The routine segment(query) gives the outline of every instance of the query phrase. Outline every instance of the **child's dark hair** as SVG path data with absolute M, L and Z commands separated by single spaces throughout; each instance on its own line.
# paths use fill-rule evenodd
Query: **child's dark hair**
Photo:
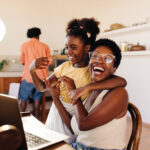
M 107 39 L 100 39 L 96 41 L 92 49 L 93 50 L 95 50 L 97 47 L 102 46 L 108 47 L 112 52 L 113 53 L 115 57 L 115 61 L 114 66 L 117 68 L 119 65 L 122 57 L 120 48 L 119 47 L 113 40 Z
M 88 44 L 93 45 L 94 42 L 95 44 L 96 37 L 97 35 L 100 31 L 98 26 L 99 24 L 100 23 L 93 18 L 84 18 L 82 19 L 74 19 L 69 22 L 66 29 L 66 34 L 67 32 L 66 36 L 71 36 L 80 37 L 83 41 L 86 46 Z
M 37 37 L 41 34 L 41 30 L 39 28 L 35 27 L 33 28 L 28 29 L 27 34 L 27 36 L 28 38 Z

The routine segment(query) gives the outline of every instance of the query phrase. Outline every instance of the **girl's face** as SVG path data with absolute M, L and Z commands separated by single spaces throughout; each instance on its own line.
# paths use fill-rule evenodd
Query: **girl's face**
M 87 56 L 90 46 L 88 45 L 84 45 L 83 41 L 78 37 L 72 36 L 67 36 L 66 45 L 67 52 L 66 50 L 66 52 L 69 58 L 69 60 L 73 65 L 73 66 L 78 68 L 80 67 L 84 67 L 88 65 L 88 61 Z
M 114 68 L 115 57 L 112 52 L 108 47 L 104 46 L 100 46 L 98 47 L 93 51 L 95 52 L 90 53 L 90 57 L 89 68 L 91 76 L 93 82 L 96 82 L 101 81 L 107 78 L 113 74 L 116 70 L 115 66 Z

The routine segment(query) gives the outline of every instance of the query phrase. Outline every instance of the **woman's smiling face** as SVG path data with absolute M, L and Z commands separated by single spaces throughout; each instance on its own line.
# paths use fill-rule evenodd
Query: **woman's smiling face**
M 90 55 L 91 55 L 89 64 L 89 68 L 91 76 L 93 82 L 101 81 L 104 80 L 112 75 L 116 70 L 115 66 L 114 68 L 115 57 L 113 53 L 110 48 L 109 48 L 105 46 L 100 46 L 96 48 Z

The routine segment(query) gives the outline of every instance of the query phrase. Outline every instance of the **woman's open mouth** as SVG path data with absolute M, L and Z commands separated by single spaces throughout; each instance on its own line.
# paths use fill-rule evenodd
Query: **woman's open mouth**
M 93 69 L 94 74 L 99 75 L 103 73 L 104 72 L 104 68 L 98 66 L 94 66 Z

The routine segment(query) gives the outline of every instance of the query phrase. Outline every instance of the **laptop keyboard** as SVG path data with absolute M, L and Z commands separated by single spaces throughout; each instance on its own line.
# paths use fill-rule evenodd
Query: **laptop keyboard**
M 39 146 L 39 145 L 48 143 L 51 141 L 48 141 L 33 134 L 26 132 L 25 131 L 25 135 L 28 147 L 33 148 Z

